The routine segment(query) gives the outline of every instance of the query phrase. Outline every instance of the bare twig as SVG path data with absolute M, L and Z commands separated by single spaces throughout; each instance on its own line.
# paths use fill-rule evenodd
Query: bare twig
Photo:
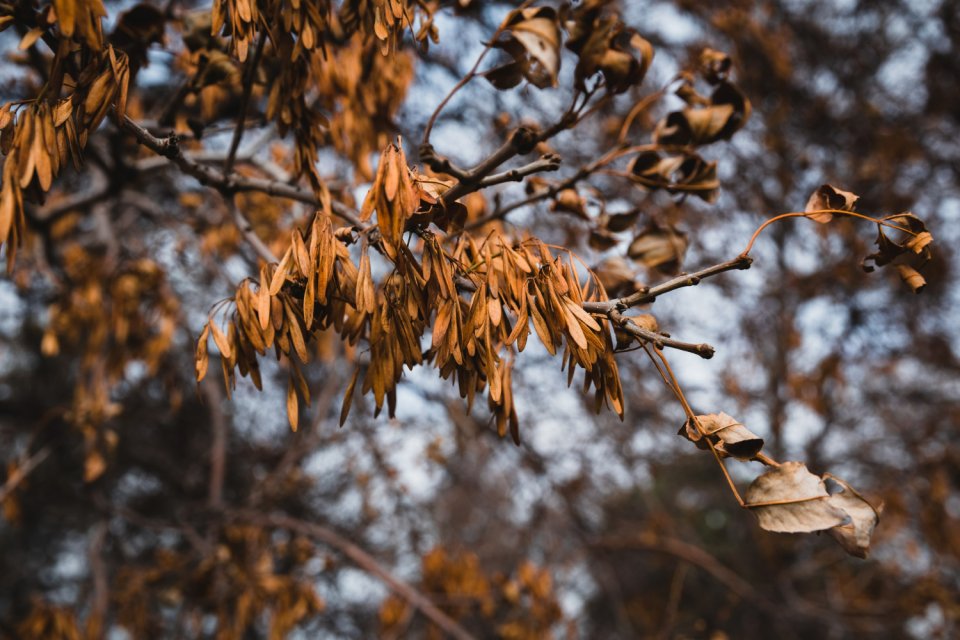
M 227 431 L 226 417 L 223 411 L 222 402 L 223 396 L 219 385 L 210 377 L 202 383 L 203 392 L 209 409 L 211 430 L 210 461 L 210 473 L 208 491 L 208 505 L 214 509 L 220 508 L 222 504 L 226 465 Z
M 632 322 L 629 317 L 625 316 L 615 308 L 607 312 L 608 318 L 623 330 L 646 342 L 652 343 L 658 349 L 668 347 L 695 354 L 705 359 L 711 359 L 715 353 L 715 349 L 710 345 L 705 343 L 696 344 L 677 341 L 665 335 L 645 329 Z
M 92 592 L 90 610 L 87 620 L 87 637 L 100 637 L 104 630 L 104 625 L 109 604 L 109 585 L 106 566 L 103 560 L 103 547 L 108 530 L 107 522 L 104 520 L 97 524 L 92 531 L 88 549 L 88 561 L 92 582 Z
M 234 173 L 227 175 L 192 159 L 180 150 L 180 137 L 175 135 L 162 138 L 157 137 L 125 115 L 117 124 L 120 128 L 134 136 L 138 142 L 152 151 L 168 159 L 186 174 L 193 177 L 201 184 L 215 189 L 225 194 L 247 191 L 259 191 L 268 195 L 307 203 L 319 208 L 321 202 L 313 192 L 284 182 L 239 176 Z M 342 202 L 333 201 L 333 213 L 355 226 L 363 226 L 356 212 Z
M 626 139 L 630 128 L 637 117 L 663 96 L 665 92 L 665 88 L 657 91 L 647 96 L 636 103 L 625 118 L 621 126 L 618 136 L 618 141 L 623 143 Z
M 110 189 L 110 185 L 103 171 L 93 166 L 91 173 L 90 187 L 81 193 L 77 193 L 58 201 L 53 202 L 37 209 L 31 218 L 38 223 L 44 225 L 52 223 L 73 210 L 88 206 L 106 197 Z
M 51 450 L 47 447 L 43 447 L 16 467 L 14 471 L 10 473 L 5 482 L 0 488 L 0 502 L 3 502 L 27 477 L 33 470 L 49 456 Z
M 223 172 L 226 176 L 231 173 L 238 148 L 243 135 L 247 111 L 254 81 L 254 77 L 262 55 L 266 39 L 266 30 L 262 30 L 259 36 L 254 54 L 250 60 L 244 74 L 243 83 L 243 91 L 240 104 L 240 109 L 238 118 L 227 157 L 224 163 Z
M 755 230 L 741 256 L 747 256 L 752 248 L 756 240 L 764 229 L 768 226 L 772 224 L 788 218 L 805 218 L 812 219 L 816 216 L 828 214 L 832 215 L 841 216 L 852 217 L 864 220 L 902 232 L 915 237 L 918 233 L 912 230 L 890 222 L 887 220 L 875 218 L 864 214 L 848 210 L 834 209 L 823 209 L 814 211 L 800 212 L 788 212 L 777 215 L 765 221 Z
M 680 402 L 687 417 L 692 423 L 708 446 L 715 460 L 719 466 L 732 493 L 740 506 L 745 508 L 746 504 L 741 496 L 720 455 L 714 442 L 703 429 L 698 417 L 690 406 L 668 361 L 661 350 L 656 348 L 653 350 L 660 362 L 656 360 L 648 347 L 644 346 L 644 350 L 656 367 L 663 380 L 674 393 Z
M 227 196 L 226 201 L 227 205 L 230 210 L 234 223 L 250 246 L 251 246 L 260 258 L 269 263 L 275 263 L 279 261 L 276 256 L 254 231 L 252 225 L 243 213 L 233 197 Z
M 642 289 L 628 296 L 600 302 L 583 302 L 583 308 L 590 313 L 606 314 L 610 309 L 617 309 L 624 310 L 631 307 L 652 302 L 659 296 L 674 290 L 699 284 L 702 280 L 727 271 L 748 269 L 752 263 L 752 259 L 748 256 L 740 256 L 726 262 L 708 267 L 693 273 L 680 275 L 656 286 Z
M 757 605 L 764 610 L 782 616 L 781 608 L 777 607 L 764 595 L 756 590 L 749 582 L 721 563 L 713 556 L 698 546 L 676 539 L 649 533 L 643 533 L 635 536 L 609 536 L 592 541 L 592 546 L 607 549 L 642 549 L 672 555 L 704 570 L 738 596 Z
M 184 173 L 193 177 L 201 183 L 225 194 L 254 191 L 305 203 L 318 207 L 322 204 L 313 192 L 280 181 L 250 178 L 233 174 L 226 174 L 214 168 L 192 159 L 181 151 L 179 146 L 180 138 L 175 135 L 164 138 L 157 138 L 145 128 L 128 117 L 124 117 L 116 120 L 119 127 L 135 136 L 139 142 L 156 153 L 167 158 Z M 356 213 L 349 207 L 338 201 L 332 201 L 332 208 L 334 214 L 355 226 L 363 226 Z
M 671 580 L 668 603 L 664 617 L 664 621 L 658 634 L 658 638 L 667 639 L 671 637 L 671 633 L 675 624 L 682 596 L 683 588 L 685 580 L 690 564 L 685 561 L 681 561 L 678 565 Z
M 238 511 L 231 513 L 236 519 L 289 530 L 315 538 L 337 549 L 364 570 L 379 578 L 396 594 L 405 600 L 446 633 L 458 640 L 471 640 L 475 637 L 446 614 L 429 598 L 409 584 L 394 575 L 385 568 L 371 555 L 354 543 L 329 528 L 322 525 L 279 514 L 265 514 L 254 512 Z
M 534 173 L 556 171 L 559 167 L 561 163 L 561 159 L 558 155 L 550 153 L 542 156 L 537 160 L 521 167 L 515 168 L 498 174 L 490 175 L 479 181 L 478 186 L 483 188 L 506 182 L 515 181 L 520 181 L 525 177 Z
M 600 168 L 619 157 L 623 153 L 619 147 L 610 151 L 591 163 L 582 167 L 572 176 L 548 188 L 533 194 L 521 200 L 499 207 L 489 214 L 473 221 L 466 225 L 467 230 L 478 228 L 492 221 L 504 218 L 508 213 L 539 201 L 552 198 L 564 190 L 570 188 L 591 175 Z
M 429 143 L 430 134 L 435 123 L 440 114 L 447 104 L 457 92 L 472 80 L 476 76 L 480 65 L 500 36 L 507 27 L 506 18 L 498 27 L 471 68 L 457 83 L 442 100 L 431 115 L 425 127 L 422 142 L 425 145 Z M 533 3 L 533 0 L 526 0 L 514 11 L 519 11 L 527 7 Z

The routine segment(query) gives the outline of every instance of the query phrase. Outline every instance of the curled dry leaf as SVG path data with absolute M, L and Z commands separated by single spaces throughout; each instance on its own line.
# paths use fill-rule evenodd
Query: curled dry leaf
M 926 280 L 917 270 L 908 264 L 896 264 L 895 267 L 903 282 L 909 286 L 914 293 L 919 293 L 926 287 Z
M 635 237 L 628 248 L 627 254 L 633 260 L 643 263 L 646 267 L 668 273 L 676 273 L 679 269 L 686 251 L 688 242 L 685 233 L 677 230 L 671 225 L 662 225 L 652 222 Z
M 605 251 L 614 247 L 620 243 L 620 239 L 610 231 L 600 228 L 595 228 L 590 231 L 589 243 L 592 248 L 598 251 Z
M 726 80 L 732 66 L 732 62 L 729 56 L 725 53 L 710 48 L 706 48 L 701 51 L 699 60 L 700 72 L 705 79 L 712 84 L 718 84 Z
M 915 293 L 919 293 L 926 285 L 926 281 L 918 270 L 932 257 L 929 246 L 933 241 L 933 236 L 926 228 L 924 222 L 912 213 L 908 212 L 885 217 L 881 220 L 894 228 L 878 223 L 877 251 L 864 258 L 860 264 L 866 272 L 872 272 L 874 268 L 894 264 L 901 278 Z M 867 264 L 872 260 L 873 264 Z
M 764 441 L 731 416 L 722 412 L 718 414 L 710 414 L 697 416 L 697 425 L 690 419 L 685 423 L 678 433 L 697 444 L 698 448 L 705 449 L 709 448 L 707 438 L 715 445 L 719 451 L 742 460 L 751 460 L 763 449 Z
M 853 211 L 855 203 L 860 197 L 851 192 L 845 191 L 825 183 L 813 192 L 808 200 L 804 212 L 809 213 L 831 209 L 835 210 Z M 820 223 L 826 223 L 833 219 L 833 213 L 825 212 L 809 216 L 810 219 Z
M 718 80 L 714 89 L 708 98 L 697 92 L 691 79 L 688 75 L 678 89 L 678 93 L 689 105 L 679 111 L 670 112 L 658 125 L 653 138 L 658 144 L 679 146 L 690 145 L 705 145 L 721 140 L 727 140 L 746 123 L 752 111 L 751 104 L 744 94 L 731 82 L 724 80 Z
M 560 33 L 556 11 L 549 7 L 523 9 L 511 12 L 506 19 L 505 36 L 493 45 L 509 54 L 514 60 L 484 72 L 485 77 L 498 89 L 509 89 L 516 85 L 524 78 L 539 88 L 556 86 L 560 63 Z
M 622 232 L 633 227 L 636 222 L 640 212 L 639 209 L 625 213 L 611 214 L 604 218 L 603 225 L 608 231 L 615 232 Z
M 568 188 L 560 191 L 555 198 L 551 205 L 551 210 L 571 213 L 583 219 L 588 220 L 590 219 L 586 211 L 586 199 L 582 196 L 574 189 Z
M 762 528 L 769 531 L 787 533 L 800 533 L 826 530 L 851 523 L 851 518 L 844 510 L 830 501 L 830 495 L 822 479 L 808 471 L 802 462 L 785 462 L 755 479 L 745 494 L 746 506 L 754 511 Z
M 828 473 L 823 476 L 828 483 L 839 485 L 840 492 L 831 491 L 829 500 L 831 504 L 841 509 L 849 515 L 850 521 L 846 524 L 833 527 L 828 532 L 849 554 L 862 558 L 866 558 L 869 552 L 872 534 L 879 521 L 883 506 L 882 502 L 876 508 L 846 482 Z
M 716 162 L 706 162 L 698 154 L 690 152 L 680 155 L 662 157 L 659 153 L 652 151 L 639 153 L 629 164 L 632 182 L 650 190 L 664 189 L 670 193 L 693 194 L 708 202 L 715 201 L 719 193 L 720 184 L 716 172 Z
M 639 288 L 636 283 L 634 270 L 624 257 L 612 256 L 605 259 L 596 265 L 592 269 L 609 297 L 619 297 L 631 294 Z
M 578 55 L 579 59 L 575 72 L 575 85 L 581 91 L 586 90 L 586 80 L 598 72 L 602 73 L 607 89 L 612 93 L 621 93 L 641 83 L 653 58 L 654 52 L 652 45 L 633 30 L 625 27 L 615 16 L 602 14 L 604 2 L 585 2 L 571 12 L 566 26 L 569 36 L 566 47 Z

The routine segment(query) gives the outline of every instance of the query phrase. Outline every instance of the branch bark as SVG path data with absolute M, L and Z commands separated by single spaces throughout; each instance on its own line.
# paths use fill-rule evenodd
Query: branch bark
M 642 289 L 629 296 L 613 299 L 601 302 L 583 302 L 583 309 L 590 313 L 606 314 L 612 309 L 624 310 L 636 306 L 653 302 L 659 296 L 674 290 L 686 287 L 698 285 L 702 280 L 730 270 L 744 270 L 750 268 L 753 259 L 748 256 L 741 255 L 729 261 L 708 267 L 694 273 L 682 274 L 656 286 Z
M 710 345 L 705 343 L 696 344 L 683 342 L 675 340 L 666 335 L 645 329 L 632 322 L 629 317 L 623 315 L 617 308 L 607 311 L 608 318 L 623 330 L 646 342 L 652 343 L 658 349 L 668 347 L 695 354 L 705 359 L 711 359 L 715 353 L 715 349 Z

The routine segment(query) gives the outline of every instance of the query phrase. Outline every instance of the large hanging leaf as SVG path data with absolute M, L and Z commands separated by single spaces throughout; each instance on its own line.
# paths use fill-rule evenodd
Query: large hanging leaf
M 748 506 L 757 516 L 761 527 L 769 532 L 800 533 L 824 530 L 850 523 L 850 518 L 844 510 L 830 502 L 830 495 L 822 479 L 808 471 L 802 462 L 785 462 L 755 479 L 744 496 Z

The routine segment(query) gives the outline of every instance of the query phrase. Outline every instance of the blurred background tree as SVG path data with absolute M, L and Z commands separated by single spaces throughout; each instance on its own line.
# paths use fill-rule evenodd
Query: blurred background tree
M 557 68 L 530 43 L 551 35 L 536 27 L 499 29 L 517 3 L 369 1 L 156 4 L 0 2 L 5 203 L 24 200 L 3 247 L 13 267 L 0 286 L 0 437 L 7 474 L 0 488 L 0 633 L 9 638 L 246 637 L 949 638 L 958 634 L 960 578 L 960 387 L 954 255 L 960 220 L 958 124 L 960 5 L 953 2 L 582 2 L 552 15 L 559 25 L 592 7 L 620 17 L 653 47 L 618 41 L 603 51 L 624 52 L 634 64 L 583 69 L 590 48 L 560 47 Z M 617 355 L 626 419 L 593 411 L 593 396 L 569 388 L 556 360 L 533 338 L 511 372 L 521 446 L 498 437 L 497 407 L 467 410 L 457 391 L 427 366 L 404 370 L 387 415 L 378 417 L 362 386 L 372 358 L 364 342 L 347 344 L 332 330 L 314 332 L 301 389 L 289 360 L 261 359 L 262 393 L 242 377 L 228 400 L 219 378 L 220 347 L 211 343 L 209 375 L 196 383 L 194 350 L 212 307 L 243 283 L 286 252 L 294 230 L 308 232 L 318 206 L 351 238 L 354 262 L 369 236 L 350 230 L 397 134 L 426 186 L 490 159 L 520 124 L 539 134 L 562 120 L 579 81 L 585 97 L 574 128 L 562 127 L 534 151 L 562 159 L 560 169 L 465 194 L 458 214 L 478 239 L 524 231 L 583 256 L 614 296 L 736 257 L 759 225 L 781 212 L 796 211 L 826 182 L 859 194 L 857 209 L 875 215 L 915 210 L 938 240 L 916 297 L 889 268 L 866 274 L 857 262 L 873 250 L 873 226 L 843 217 L 823 226 L 792 218 L 770 226 L 754 245 L 755 265 L 667 295 L 648 308 L 674 337 L 716 346 L 712 361 L 676 350 L 668 353 L 695 411 L 734 414 L 763 439 L 771 456 L 839 474 L 885 508 L 868 559 L 851 558 L 825 537 L 768 534 L 736 503 L 710 455 L 677 436 L 685 413 L 642 351 Z M 685 105 L 731 104 L 690 93 L 706 47 L 731 55 L 723 72 L 751 102 L 733 139 L 694 144 L 657 125 Z M 671 173 L 669 191 L 651 161 L 597 163 L 619 144 L 649 145 L 657 138 L 702 151 L 703 163 Z M 13 133 L 29 110 L 35 120 L 77 130 L 27 170 Z M 494 38 L 501 43 L 432 123 L 434 111 Z M 387 260 L 370 250 L 374 279 L 386 281 Z M 357 385 L 352 410 L 340 429 L 342 399 Z M 430 120 L 434 150 L 416 148 Z M 755 474 L 730 468 L 741 491 Z M 300 428 L 289 430 L 291 393 Z

